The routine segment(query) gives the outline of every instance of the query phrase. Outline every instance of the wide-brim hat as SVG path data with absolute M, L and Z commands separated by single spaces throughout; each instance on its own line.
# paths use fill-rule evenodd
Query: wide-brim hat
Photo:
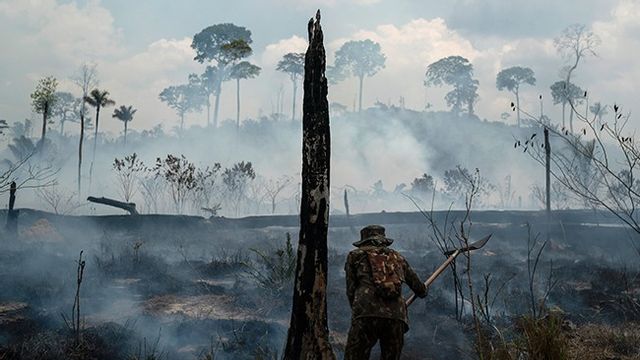
M 369 225 L 360 230 L 360 235 L 361 237 L 359 241 L 353 243 L 354 246 L 359 247 L 364 245 L 368 243 L 372 243 L 372 245 L 387 246 L 391 245 L 394 240 L 390 238 L 386 237 L 385 230 L 384 226 L 378 225 Z

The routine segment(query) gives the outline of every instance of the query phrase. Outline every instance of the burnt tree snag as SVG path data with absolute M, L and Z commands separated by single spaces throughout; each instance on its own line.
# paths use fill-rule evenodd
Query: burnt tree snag
M 545 192 L 546 234 L 547 240 L 551 239 L 550 238 L 550 233 L 551 211 L 551 147 L 549 139 L 549 130 L 545 125 L 544 132 L 545 161 Z
M 310 19 L 308 26 L 309 44 L 305 57 L 303 112 L 302 184 L 300 219 L 300 229 L 291 317 L 284 357 L 285 360 L 332 360 L 336 358 L 329 341 L 326 294 L 327 278 L 327 237 L 329 216 L 330 130 L 327 94 L 327 80 L 325 76 L 326 58 L 320 21 L 320 10 L 315 17 Z
M 128 203 L 115 200 L 109 198 L 101 197 L 99 198 L 91 197 L 86 198 L 89 202 L 101 204 L 114 207 L 119 208 L 128 212 L 132 215 L 137 215 L 139 214 L 136 209 L 136 203 Z
M 551 201 L 550 197 L 551 187 L 550 173 L 551 161 L 551 147 L 549 139 L 549 131 L 546 126 L 544 129 L 544 135 L 545 157 L 545 196 L 545 206 L 546 210 L 547 222 L 549 222 L 551 218 Z
M 9 235 L 17 236 L 17 220 L 19 212 L 18 210 L 14 210 L 15 205 L 16 197 L 17 186 L 14 180 L 10 185 L 9 207 L 7 215 L 6 229 Z

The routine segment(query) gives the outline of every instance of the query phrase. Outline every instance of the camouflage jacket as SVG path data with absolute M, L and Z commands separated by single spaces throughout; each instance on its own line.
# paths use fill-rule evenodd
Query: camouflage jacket
M 351 251 L 348 256 L 345 266 L 347 289 L 347 294 L 352 310 L 352 320 L 364 317 L 374 317 L 396 319 L 404 321 L 408 325 L 407 311 L 404 300 L 401 296 L 389 299 L 382 298 L 376 295 L 370 266 L 367 251 L 382 248 L 371 244 L 366 244 Z M 387 251 L 392 252 L 399 258 L 401 266 L 398 270 L 398 274 L 403 283 L 405 283 L 420 297 L 425 297 L 427 293 L 427 289 L 415 272 L 409 265 L 404 257 L 395 251 L 386 247 L 382 247 Z

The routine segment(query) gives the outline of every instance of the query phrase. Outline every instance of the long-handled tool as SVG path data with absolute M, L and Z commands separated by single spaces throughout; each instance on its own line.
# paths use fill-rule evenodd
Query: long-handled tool
M 479 249 L 483 247 L 488 241 L 491 238 L 492 234 L 489 234 L 481 239 L 462 248 L 452 250 L 445 252 L 445 256 L 449 256 L 446 260 L 424 283 L 426 287 L 429 287 L 442 272 L 453 262 L 458 255 L 462 253 Z M 406 301 L 406 307 L 412 304 L 416 298 L 416 294 L 412 294 Z

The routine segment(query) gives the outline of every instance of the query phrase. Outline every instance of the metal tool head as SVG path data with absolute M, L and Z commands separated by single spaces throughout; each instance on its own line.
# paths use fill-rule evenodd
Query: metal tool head
M 449 256 L 458 251 L 461 253 L 476 250 L 482 248 L 488 241 L 492 236 L 492 234 L 490 234 L 486 236 L 477 241 L 472 243 L 467 246 L 460 249 L 456 249 L 450 250 L 444 253 L 445 256 Z

